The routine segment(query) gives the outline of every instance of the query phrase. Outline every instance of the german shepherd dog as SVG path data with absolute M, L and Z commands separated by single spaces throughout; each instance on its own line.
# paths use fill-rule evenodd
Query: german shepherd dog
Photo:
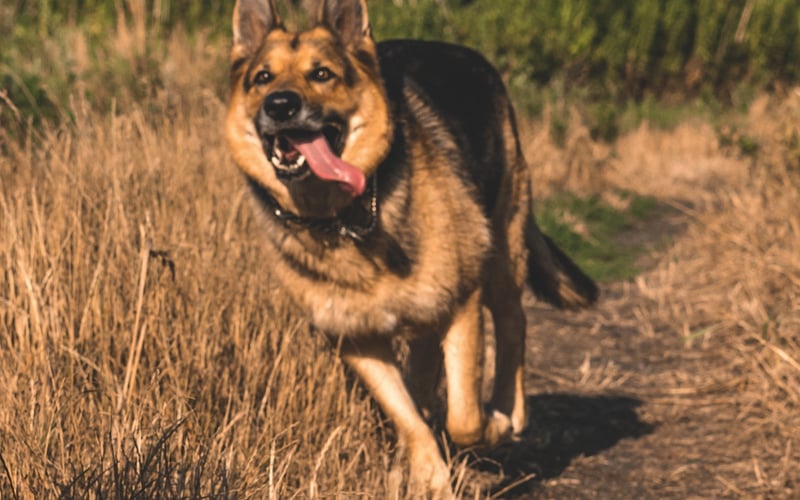
M 521 152 L 513 110 L 499 74 L 481 55 L 469 49 L 443 43 L 402 40 L 374 43 L 364 0 L 319 0 L 310 30 L 287 31 L 272 0 L 238 0 L 234 11 L 230 101 L 225 129 L 234 160 L 246 177 L 264 220 L 266 240 L 272 252 L 271 273 L 316 329 L 340 343 L 341 356 L 393 422 L 409 459 L 410 491 L 443 499 L 451 496 L 450 474 L 426 419 L 443 366 L 446 389 L 446 430 L 456 446 L 490 448 L 515 437 L 526 425 L 523 361 L 526 326 L 520 298 L 526 281 L 538 297 L 562 309 L 592 305 L 598 294 L 596 285 L 538 229 L 532 214 L 529 170 Z M 483 343 L 482 308 L 490 310 L 496 334 L 496 373 L 487 411 L 481 395 Z M 404 380 L 391 343 L 399 336 L 409 341 L 408 380 Z

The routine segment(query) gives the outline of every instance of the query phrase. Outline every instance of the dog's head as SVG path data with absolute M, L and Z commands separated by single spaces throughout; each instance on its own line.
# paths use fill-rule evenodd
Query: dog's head
M 371 176 L 388 153 L 392 134 L 392 126 L 364 0 L 321 0 L 313 15 L 315 23 L 311 29 L 294 33 L 286 29 L 272 0 L 237 0 L 234 13 L 230 100 L 226 128 L 228 141 L 237 165 L 252 179 L 270 192 L 283 208 L 301 216 L 331 217 L 364 191 L 367 178 Z

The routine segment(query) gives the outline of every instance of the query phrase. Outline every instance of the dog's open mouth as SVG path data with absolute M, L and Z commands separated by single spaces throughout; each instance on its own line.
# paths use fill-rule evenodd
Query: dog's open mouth
M 328 125 L 318 132 L 294 130 L 283 131 L 265 141 L 265 150 L 279 177 L 286 179 L 295 179 L 302 178 L 310 172 L 320 179 L 337 183 L 346 191 L 355 196 L 362 194 L 365 188 L 366 182 L 364 175 L 359 169 L 343 161 L 339 156 L 343 143 L 343 135 L 339 127 Z

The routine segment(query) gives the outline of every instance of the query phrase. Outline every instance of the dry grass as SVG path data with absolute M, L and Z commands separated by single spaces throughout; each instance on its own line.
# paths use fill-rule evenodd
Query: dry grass
M 328 496 L 384 498 L 392 488 L 391 465 L 392 432 L 357 385 L 351 384 L 329 345 L 308 331 L 268 282 L 270 255 L 265 251 L 244 190 L 220 137 L 224 105 L 204 76 L 226 71 L 209 48 L 175 39 L 162 71 L 170 85 L 142 101 L 119 99 L 113 112 L 93 112 L 85 102 L 74 101 L 74 124 L 42 127 L 22 142 L 0 133 L 0 498 L 87 497 L 201 497 L 278 498 Z M 712 349 L 724 354 L 727 364 L 708 378 L 723 381 L 738 405 L 739 431 L 755 435 L 750 472 L 731 484 L 729 491 L 781 492 L 781 484 L 798 475 L 800 379 L 800 196 L 797 174 L 800 96 L 759 101 L 737 126 L 763 146 L 755 159 L 719 145 L 715 129 L 703 123 L 688 123 L 669 133 L 641 127 L 611 147 L 593 143 L 576 119 L 564 150 L 555 147 L 543 126 L 529 123 L 526 144 L 544 192 L 565 186 L 578 191 L 602 191 L 612 186 L 651 195 L 678 208 L 688 228 L 634 285 L 640 302 L 610 303 L 643 336 L 665 331 L 685 338 L 688 349 Z
M 23 144 L 4 136 L 0 164 L 0 381 L 0 497 L 176 497 L 223 496 L 283 498 L 314 491 L 369 492 L 381 487 L 386 444 L 371 405 L 357 389 L 348 387 L 342 367 L 321 339 L 311 336 L 299 321 L 289 317 L 279 295 L 268 287 L 269 262 L 244 195 L 243 182 L 232 165 L 220 135 L 224 104 L 196 80 L 176 106 L 167 94 L 142 103 L 123 102 L 114 113 L 96 113 L 77 101 L 74 125 L 42 128 Z M 193 66 L 195 74 L 226 69 Z M 149 108 L 169 111 L 152 115 Z M 187 63 L 199 60 L 184 53 Z

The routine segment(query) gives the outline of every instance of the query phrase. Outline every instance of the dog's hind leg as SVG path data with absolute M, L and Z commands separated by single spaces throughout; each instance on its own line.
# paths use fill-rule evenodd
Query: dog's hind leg
M 490 405 L 494 410 L 510 417 L 514 434 L 521 434 L 527 423 L 524 387 L 524 368 L 526 321 L 521 302 L 522 289 L 510 279 L 507 269 L 497 269 L 493 275 L 487 298 L 487 304 L 491 312 L 494 325 L 496 344 L 495 376 L 492 397 Z
M 526 320 L 521 301 L 523 288 L 527 277 L 527 261 L 528 253 L 525 243 L 525 228 L 530 216 L 524 209 L 528 204 L 528 189 L 526 181 L 522 180 L 513 184 L 517 188 L 508 190 L 509 195 L 494 222 L 496 243 L 496 250 L 485 275 L 486 302 L 493 320 L 496 342 L 495 375 L 491 405 L 494 410 L 510 418 L 514 434 L 520 434 L 527 425 L 524 385 L 524 371 L 526 328 Z M 510 217 L 502 218 L 511 209 Z M 512 204 L 511 198 L 518 200 Z
M 419 413 L 404 383 L 401 372 L 396 362 L 390 339 L 382 337 L 351 338 L 342 343 L 341 355 L 344 360 L 357 375 L 396 427 L 401 440 L 407 448 L 411 480 L 411 493 L 439 499 L 453 498 L 450 483 L 449 469 L 442 458 L 435 437 Z

